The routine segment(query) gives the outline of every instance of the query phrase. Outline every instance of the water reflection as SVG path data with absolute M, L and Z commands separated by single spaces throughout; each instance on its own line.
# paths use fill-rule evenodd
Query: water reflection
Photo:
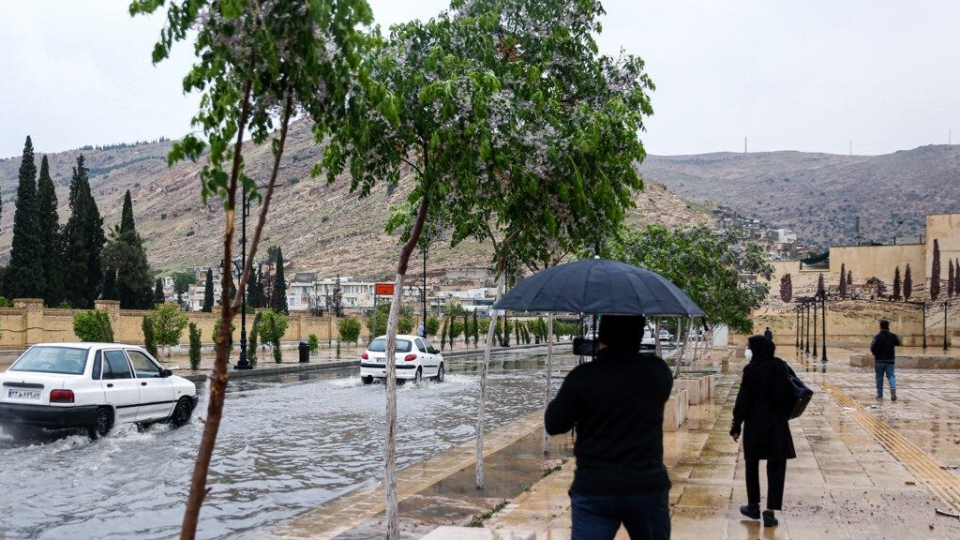
M 355 369 L 232 379 L 210 475 L 211 492 L 201 515 L 198 539 L 247 538 L 381 476 L 385 385 L 362 386 Z M 191 424 L 175 430 L 161 424 L 144 429 L 122 425 L 104 439 L 94 443 L 83 435 L 45 434 L 20 442 L 0 433 L 0 466 L 4 472 L 4 487 L 0 497 L 0 523 L 9 538 L 44 539 L 176 539 L 206 410 L 204 396 Z M 402 386 L 398 391 L 398 465 L 403 468 L 470 439 L 474 434 L 481 359 L 450 360 L 445 382 Z M 543 406 L 543 358 L 522 358 L 512 355 L 493 359 L 488 387 L 487 425 L 491 430 Z M 563 356 L 557 364 L 568 370 L 576 358 Z

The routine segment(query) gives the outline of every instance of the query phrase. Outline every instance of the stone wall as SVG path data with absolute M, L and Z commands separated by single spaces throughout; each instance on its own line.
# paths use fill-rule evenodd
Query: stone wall
M 77 310 L 67 309 L 45 308 L 40 299 L 16 299 L 13 308 L 0 308 L 0 350 L 22 350 L 31 345 L 44 342 L 67 342 L 78 340 L 73 331 L 73 317 Z M 289 326 L 283 338 L 285 342 L 306 341 L 310 334 L 315 334 L 321 342 L 336 339 L 338 335 L 338 319 L 328 314 L 321 317 L 312 316 L 305 312 L 292 312 L 289 317 Z M 133 344 L 143 344 L 142 320 L 150 311 L 138 310 L 120 310 L 118 301 L 96 301 L 96 309 L 108 312 L 116 341 Z M 186 312 L 188 319 L 197 325 L 204 345 L 213 345 L 214 324 L 219 317 L 219 313 Z M 235 323 L 234 342 L 240 342 L 240 321 L 238 313 Z M 361 340 L 370 338 L 365 320 L 361 320 Z M 247 329 L 249 334 L 255 313 L 253 309 L 247 312 Z M 189 345 L 189 335 L 185 328 L 179 343 Z

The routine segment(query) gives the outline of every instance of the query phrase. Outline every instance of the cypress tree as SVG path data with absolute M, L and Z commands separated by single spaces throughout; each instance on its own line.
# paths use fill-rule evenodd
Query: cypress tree
M 903 292 L 904 300 L 909 300 L 912 295 L 912 281 L 911 268 L 909 264 L 907 264 L 905 270 L 903 285 Z
M 842 299 L 846 297 L 847 289 L 845 264 L 842 264 L 841 266 L 839 288 L 839 293 Z
M 214 305 L 214 292 L 212 268 L 208 268 L 206 276 L 206 281 L 204 291 L 203 305 L 201 311 L 211 313 Z
M 6 297 L 11 298 L 42 298 L 44 291 L 44 276 L 40 230 L 38 221 L 36 183 L 37 172 L 31 138 L 27 136 L 25 143 L 18 178 L 17 199 L 14 220 L 10 263 L 5 277 Z
M 936 301 L 938 299 L 940 292 L 940 281 L 941 269 L 940 252 L 938 240 L 934 238 L 933 249 L 933 256 L 929 296 L 930 300 Z
M 70 195 L 69 204 L 71 213 L 64 230 L 65 255 L 64 271 L 71 278 L 65 281 L 64 298 L 74 307 L 88 309 L 93 307 L 93 302 L 101 294 L 103 277 L 102 264 L 102 252 L 106 239 L 102 227 L 103 221 L 91 192 L 83 155 L 77 157 L 77 165 L 74 169 L 70 187 Z
M 948 260 L 948 276 L 947 297 L 954 297 L 954 271 L 953 260 Z
M 792 298 L 792 278 L 790 273 L 783 275 L 780 282 L 780 296 L 782 301 L 786 303 L 790 302 Z
M 286 314 L 289 313 L 286 295 L 286 291 L 287 287 L 284 276 L 284 263 L 281 249 L 278 246 L 277 251 L 275 278 L 272 297 L 272 307 L 275 312 Z
M 155 284 L 153 302 L 154 305 L 162 305 L 165 301 L 165 296 L 163 288 L 163 283 L 161 278 L 156 278 Z
M 900 300 L 901 294 L 901 277 L 899 267 L 898 265 L 895 269 L 895 272 L 893 286 L 893 300 Z
M 103 297 L 119 300 L 122 309 L 146 309 L 151 306 L 153 295 L 149 265 L 142 244 L 142 240 L 136 230 L 132 207 L 132 201 L 129 190 L 125 194 L 120 224 L 111 232 L 109 241 L 103 252 L 104 266 Z
M 39 232 L 40 245 L 39 255 L 42 260 L 41 264 L 43 268 L 43 297 L 45 304 L 52 307 L 61 304 L 63 297 L 62 289 L 64 280 L 62 269 L 62 255 L 63 249 L 58 211 L 58 204 L 54 184 L 50 175 L 47 155 L 42 158 L 37 191 L 37 217 Z
M 826 296 L 824 277 L 821 272 L 818 277 L 818 281 L 816 294 L 816 298 L 822 298 Z

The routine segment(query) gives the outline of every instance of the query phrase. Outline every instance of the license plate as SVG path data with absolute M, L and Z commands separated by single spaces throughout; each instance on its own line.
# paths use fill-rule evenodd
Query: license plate
M 38 390 L 31 390 L 9 389 L 8 392 L 8 398 L 17 399 L 40 399 L 41 392 Z

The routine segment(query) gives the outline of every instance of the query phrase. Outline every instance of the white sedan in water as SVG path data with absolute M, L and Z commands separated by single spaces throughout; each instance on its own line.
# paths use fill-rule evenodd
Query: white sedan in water
M 141 347 L 112 343 L 49 343 L 35 345 L 25 351 L 7 371 L 0 374 L 0 425 L 7 433 L 15 433 L 24 427 L 57 429 L 76 428 L 86 429 L 92 438 L 103 437 L 117 423 L 149 423 L 166 420 L 177 426 L 187 423 L 198 401 L 195 384 L 166 370 Z
M 398 335 L 395 356 L 396 376 L 398 380 L 412 380 L 419 382 L 424 377 L 429 377 L 439 382 L 443 381 L 444 375 L 444 366 L 442 354 L 422 337 L 410 335 Z M 380 336 L 373 340 L 361 357 L 361 365 L 360 374 L 363 384 L 371 384 L 375 378 L 386 378 L 386 336 Z

